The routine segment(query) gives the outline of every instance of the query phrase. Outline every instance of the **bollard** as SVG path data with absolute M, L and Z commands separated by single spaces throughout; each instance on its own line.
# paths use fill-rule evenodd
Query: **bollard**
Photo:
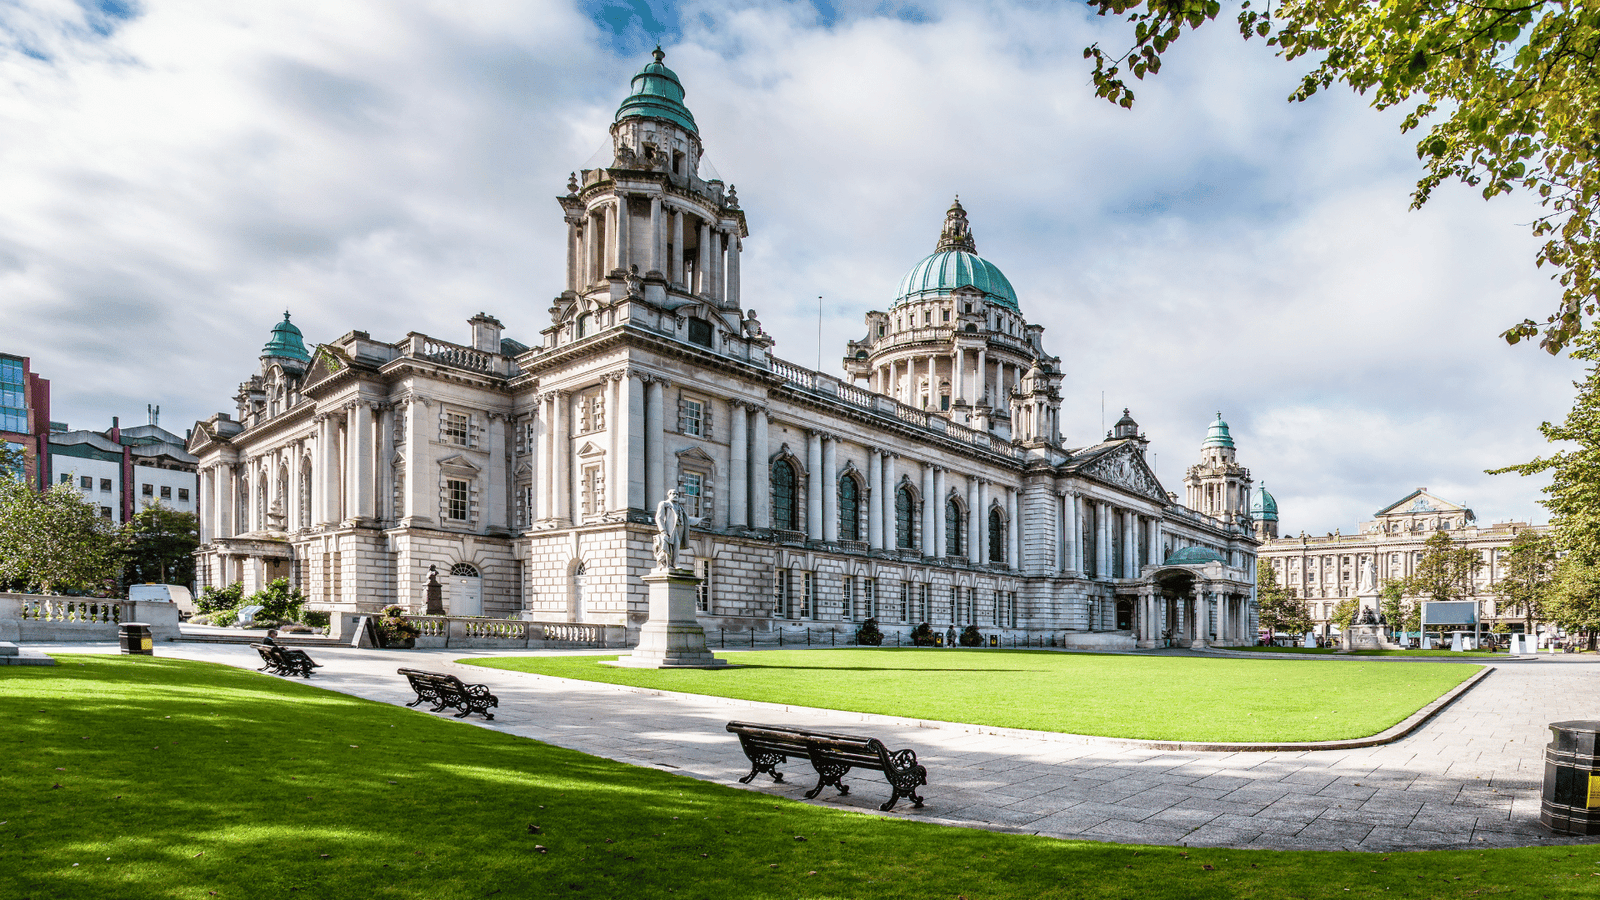
M 122 655 L 140 655 L 153 656 L 153 641 L 150 627 L 147 623 L 125 622 L 119 624 L 119 639 Z
M 1556 833 L 1579 835 L 1600 835 L 1600 721 L 1565 721 L 1551 724 L 1552 738 L 1545 751 L 1545 767 L 1540 818 L 1542 823 Z

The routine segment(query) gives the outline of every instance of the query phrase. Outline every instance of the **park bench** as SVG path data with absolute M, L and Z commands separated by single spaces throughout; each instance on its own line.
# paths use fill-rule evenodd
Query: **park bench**
M 308 678 L 313 674 L 313 670 L 322 666 L 313 661 L 303 650 L 272 645 L 254 643 L 250 645 L 256 649 L 264 664 L 258 671 L 262 671 L 277 675 L 288 676 L 297 675 Z
M 848 795 L 850 789 L 841 780 L 852 768 L 882 772 L 893 791 L 891 798 L 879 808 L 885 811 L 892 809 L 902 796 L 910 798 L 917 809 L 923 807 L 923 798 L 916 793 L 917 786 L 927 784 L 926 768 L 916 762 L 916 753 L 910 749 L 890 751 L 878 739 L 849 735 L 815 732 L 789 727 L 738 722 L 729 722 L 725 729 L 739 737 L 743 751 L 752 763 L 752 771 L 739 781 L 747 784 L 763 771 L 781 784 L 783 776 L 775 767 L 792 757 L 808 759 L 819 776 L 818 784 L 804 795 L 808 799 L 814 798 L 827 786 L 835 786 L 840 794 Z
M 406 706 L 415 707 L 424 702 L 434 703 L 430 711 L 438 712 L 448 708 L 459 709 L 456 718 L 463 718 L 473 712 L 478 712 L 488 720 L 494 720 L 494 715 L 487 710 L 498 705 L 498 698 L 488 691 L 487 686 L 482 684 L 465 684 L 455 675 L 429 672 L 403 667 L 396 671 L 407 678 L 413 691 L 417 693 L 417 699 Z

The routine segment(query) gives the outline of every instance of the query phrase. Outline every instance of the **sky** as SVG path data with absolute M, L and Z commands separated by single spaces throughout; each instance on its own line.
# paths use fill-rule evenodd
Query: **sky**
M 953 196 L 968 210 L 979 253 L 1003 269 L 1065 372 L 1062 426 L 1069 446 L 1092 445 L 1128 407 L 1148 438 L 1157 476 L 1176 493 L 1218 411 L 1231 426 L 1241 463 L 1278 499 L 1283 533 L 1344 531 L 1419 487 L 1475 509 L 1480 522 L 1544 520 L 1539 479 L 1483 473 L 1548 451 L 1536 427 L 1566 414 L 1580 366 L 1497 337 L 1510 324 L 1554 310 L 1559 288 L 1534 266 L 1533 201 L 1446 185 L 1421 211 L 1408 208 L 1421 165 L 1397 110 L 1379 111 L 1345 88 L 1287 103 L 1305 66 L 1238 37 L 1227 5 L 1216 23 L 1178 41 L 1128 111 L 1094 98 L 1084 46 L 1126 47 L 1130 29 L 1074 3 L 568 0 L 187 2 L 183 0 L 0 0 L 0 350 L 27 356 L 52 385 L 52 418 L 82 429 L 144 423 L 149 404 L 173 432 L 225 410 L 285 310 L 313 344 L 359 330 L 392 342 L 413 331 L 465 343 L 472 314 L 490 312 L 522 343 L 535 344 L 564 281 L 565 228 L 557 202 L 568 176 L 599 149 L 632 77 L 658 42 L 683 82 L 709 158 L 747 211 L 741 293 L 790 361 L 838 372 L 846 340 L 865 336 L 864 313 L 889 307 L 902 276 L 933 249 Z

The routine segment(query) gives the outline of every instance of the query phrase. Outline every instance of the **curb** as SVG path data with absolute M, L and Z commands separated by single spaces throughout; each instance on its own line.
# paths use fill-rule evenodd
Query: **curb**
M 1150 740 L 1083 735 L 900 717 L 881 714 L 773 703 L 574 679 L 472 665 L 452 659 L 448 665 L 464 667 L 476 672 L 488 671 L 621 692 L 690 700 L 731 707 L 779 712 L 817 713 L 855 717 L 855 721 L 998 736 L 1058 743 L 1165 750 L 1223 752 L 1315 751 L 1353 749 L 1392 743 L 1407 736 L 1474 687 L 1496 669 L 1488 666 L 1397 724 L 1377 734 L 1361 738 L 1313 742 L 1205 742 Z

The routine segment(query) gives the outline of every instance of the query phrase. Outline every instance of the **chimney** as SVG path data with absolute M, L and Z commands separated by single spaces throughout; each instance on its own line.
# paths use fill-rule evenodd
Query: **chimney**
M 497 354 L 501 353 L 501 335 L 503 326 L 501 322 L 485 313 L 481 312 L 476 316 L 468 320 L 472 327 L 472 346 L 479 351 Z

